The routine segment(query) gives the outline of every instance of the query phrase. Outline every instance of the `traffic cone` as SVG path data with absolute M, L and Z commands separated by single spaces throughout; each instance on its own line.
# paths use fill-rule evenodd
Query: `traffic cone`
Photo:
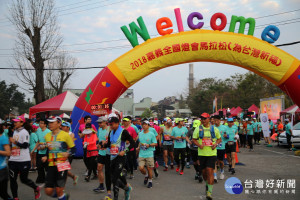
M 236 163 L 239 163 L 238 157 L 236 152 L 235 154 L 235 159 Z M 225 159 L 227 159 L 227 154 L 225 154 Z
M 236 144 L 236 153 L 239 153 L 239 149 L 237 141 Z

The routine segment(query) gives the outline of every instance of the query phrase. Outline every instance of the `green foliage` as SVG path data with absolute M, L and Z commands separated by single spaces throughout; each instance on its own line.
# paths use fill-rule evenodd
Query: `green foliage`
M 188 97 L 187 102 L 193 114 L 197 116 L 204 112 L 212 113 L 213 109 L 213 105 L 212 102 L 215 96 L 216 96 L 218 100 L 218 104 L 217 109 L 221 108 L 221 103 L 223 108 L 230 107 L 234 107 L 239 106 L 243 108 L 247 108 L 254 104 L 258 106 L 261 98 L 273 97 L 274 96 L 283 95 L 283 93 L 278 87 L 274 85 L 270 82 L 263 78 L 251 72 L 244 74 L 236 74 L 227 79 L 223 80 L 218 79 L 214 78 L 208 78 L 200 80 L 194 89 Z M 290 98 L 286 94 L 286 107 L 293 104 Z
M 26 112 L 28 112 L 29 107 L 33 106 L 32 105 L 28 98 L 28 102 L 25 102 L 25 94 L 18 91 L 18 85 L 14 84 L 7 85 L 5 82 L 6 81 L 1 81 L 0 84 L 0 118 L 2 118 L 2 119 L 10 113 L 10 109 L 17 107 L 19 108 L 19 113 L 22 114 Z
M 148 108 L 146 108 L 143 113 L 142 112 L 141 118 L 148 118 L 152 117 L 152 113 L 150 109 Z

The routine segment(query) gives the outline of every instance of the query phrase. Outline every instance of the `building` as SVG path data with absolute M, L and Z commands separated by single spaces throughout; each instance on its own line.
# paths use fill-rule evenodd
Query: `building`
M 143 112 L 147 109 L 151 109 L 150 108 L 152 105 L 152 98 L 148 97 L 145 97 L 147 98 L 143 98 L 139 103 L 134 103 L 133 106 L 133 115 L 136 116 L 141 116 Z
M 128 89 L 117 99 L 113 105 L 113 107 L 123 113 L 123 116 L 130 115 L 132 116 L 133 115 L 133 111 L 134 99 L 133 89 Z

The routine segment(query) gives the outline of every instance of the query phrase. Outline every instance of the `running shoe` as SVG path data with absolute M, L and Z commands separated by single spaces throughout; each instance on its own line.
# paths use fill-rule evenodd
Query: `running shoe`
M 177 167 L 176 170 L 176 172 L 179 172 L 180 168 L 181 167 Z
M 195 180 L 198 180 L 199 179 L 199 175 L 200 174 L 196 173 L 195 178 Z
M 166 168 L 162 171 L 168 171 L 168 167 L 164 167 Z
M 199 183 L 202 183 L 203 181 L 203 177 L 201 176 L 199 176 Z
M 174 170 L 174 165 L 173 164 L 170 165 L 172 170 L 173 168 Z
M 223 180 L 224 178 L 224 173 L 221 173 L 220 176 L 220 180 Z
M 147 185 L 148 181 L 148 177 L 145 177 L 144 180 L 144 185 Z
M 235 174 L 235 170 L 236 169 L 232 168 L 231 173 L 232 175 Z
M 101 193 L 105 192 L 105 188 L 102 186 L 100 186 L 92 190 L 96 193 Z
M 129 183 L 128 190 L 124 192 L 126 193 L 124 194 L 125 196 L 125 200 L 129 200 L 130 198 L 130 194 L 133 189 Z
M 187 167 L 189 170 L 190 166 L 188 162 L 186 165 L 186 169 Z
M 217 176 L 215 176 L 214 179 L 214 183 L 218 183 Z
M 157 176 L 159 175 L 157 169 L 154 169 L 155 177 L 159 177 Z
M 152 182 L 149 182 L 147 188 L 152 188 Z
M 134 177 L 133 173 L 132 175 L 131 173 L 129 179 L 133 179 Z
M 112 200 L 112 196 L 113 195 L 109 194 L 105 196 L 104 200 Z
M 85 179 L 86 182 L 89 182 L 90 181 L 90 177 L 88 176 L 86 176 Z
M 77 184 L 79 177 L 76 175 L 74 175 L 73 180 L 73 185 L 77 185 Z
M 39 199 L 41 196 L 40 187 L 38 187 L 34 190 L 35 198 L 35 199 Z
M 184 173 L 182 169 L 180 172 L 180 175 L 183 175 Z
M 206 199 L 208 200 L 212 200 L 213 198 L 212 199 L 212 195 L 208 190 L 206 193 Z

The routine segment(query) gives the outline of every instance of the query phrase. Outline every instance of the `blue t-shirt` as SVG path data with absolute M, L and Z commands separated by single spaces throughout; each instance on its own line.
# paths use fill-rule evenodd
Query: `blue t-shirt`
M 38 137 L 38 143 L 39 141 L 40 145 L 44 145 L 46 144 L 45 135 L 50 132 L 51 132 L 47 127 L 43 132 L 41 128 L 38 128 L 36 133 Z M 46 148 L 42 150 L 40 150 L 39 149 L 38 154 L 46 154 L 47 152 L 47 148 Z
M 177 126 L 172 129 L 172 131 L 171 136 L 176 137 L 186 137 L 186 135 L 188 131 L 189 130 L 185 127 L 178 128 Z M 174 143 L 174 148 L 186 148 L 186 140 L 184 139 L 176 140 L 175 138 Z
M 8 145 L 9 144 L 8 137 L 6 137 L 3 133 L 0 137 L 0 151 L 4 151 L 5 149 L 4 150 L 4 145 Z M 4 169 L 7 165 L 6 160 L 6 156 L 4 156 L 0 155 L 0 169 Z
M 157 145 L 157 141 L 155 135 L 154 136 L 153 132 L 144 133 L 144 130 L 142 130 L 139 134 L 140 146 L 139 157 L 145 158 L 149 158 L 154 156 L 153 152 L 155 149 L 156 148 L 152 147 L 147 148 L 141 144 L 151 144 L 156 143 Z
M 220 125 L 219 127 L 215 126 L 217 128 L 218 128 L 219 131 L 221 136 L 222 141 L 217 147 L 217 149 L 222 150 L 226 149 L 225 148 L 226 140 L 228 139 L 224 138 L 225 131 L 226 132 L 228 131 L 226 131 L 228 127 L 224 125 Z
M 291 127 L 290 123 L 289 123 L 285 125 L 286 134 L 292 135 L 291 134 Z
M 109 128 L 105 129 L 99 128 L 98 131 L 97 136 L 99 140 L 99 142 L 103 141 L 107 141 L 108 139 L 109 132 Z M 99 155 L 104 156 L 106 156 L 108 150 L 99 150 Z
M 226 132 L 227 135 L 229 136 L 227 140 L 226 139 L 226 143 L 230 141 L 233 141 L 234 143 L 235 139 L 234 138 L 237 131 L 237 127 L 235 126 L 229 127 L 228 125 Z
M 254 135 L 253 130 L 253 125 L 249 124 L 247 126 L 247 134 L 250 135 Z

